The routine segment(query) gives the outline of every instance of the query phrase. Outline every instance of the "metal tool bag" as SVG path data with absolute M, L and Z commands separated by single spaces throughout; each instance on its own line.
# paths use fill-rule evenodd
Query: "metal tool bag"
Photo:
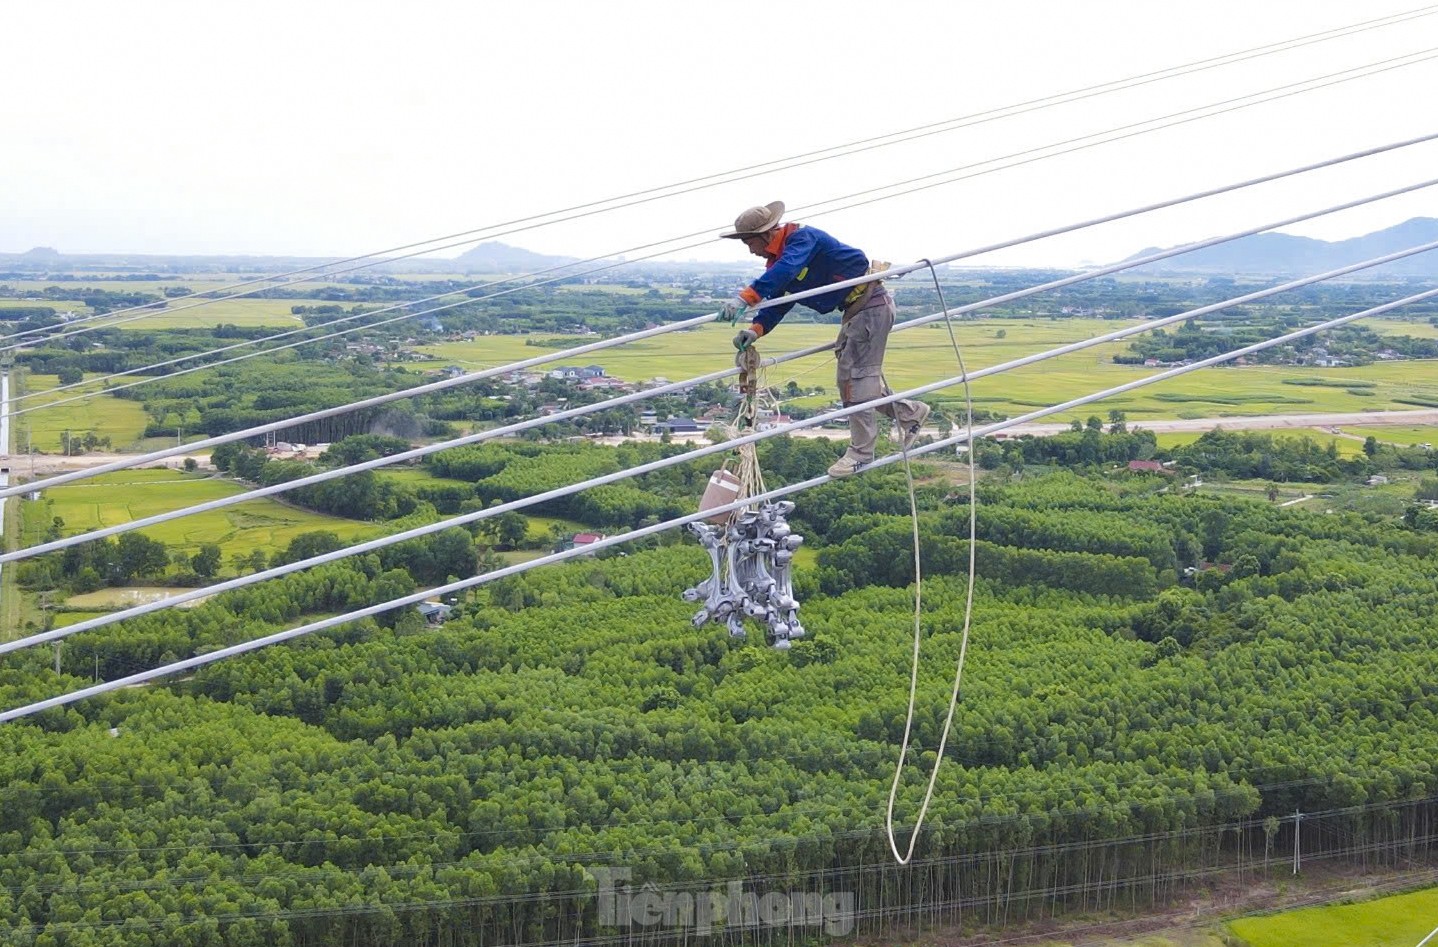
M 804 539 L 793 532 L 787 521 L 796 504 L 786 500 L 745 506 L 687 526 L 710 556 L 712 569 L 710 577 L 682 593 L 686 601 L 704 603 L 692 620 L 697 629 L 710 622 L 726 625 L 732 637 L 746 637 L 745 617 L 763 624 L 768 645 L 785 650 L 806 633 L 798 618 L 799 605 L 792 592 L 791 571 L 793 558 Z M 702 511 L 766 492 L 753 443 L 739 447 L 738 472 L 730 471 L 728 464 L 714 474 L 700 506 Z M 738 416 L 725 432 L 732 438 L 756 424 L 761 389 L 758 354 L 752 346 L 738 354 L 741 396 Z

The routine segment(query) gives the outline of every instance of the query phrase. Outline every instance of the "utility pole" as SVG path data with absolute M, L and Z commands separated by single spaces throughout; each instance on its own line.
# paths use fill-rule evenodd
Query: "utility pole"
M 1294 822 L 1295 826 L 1294 835 L 1293 874 L 1296 877 L 1300 870 L 1301 862 L 1300 828 L 1302 816 L 1301 812 L 1296 809 L 1294 816 Z
M 61 674 L 61 660 L 62 642 L 58 639 L 54 645 L 54 666 L 56 675 Z

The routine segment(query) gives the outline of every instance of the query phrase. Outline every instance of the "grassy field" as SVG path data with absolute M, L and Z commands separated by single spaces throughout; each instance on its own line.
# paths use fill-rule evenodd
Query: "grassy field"
M 1362 442 L 1351 438 L 1335 436 L 1319 428 L 1303 428 L 1299 429 L 1279 429 L 1256 432 L 1269 434 L 1275 437 L 1308 437 L 1323 447 L 1331 443 L 1335 444 L 1341 457 L 1355 456 L 1362 453 Z M 1155 435 L 1159 449 L 1170 449 L 1190 444 L 1202 437 L 1202 432 L 1163 432 Z M 1367 431 L 1376 429 L 1365 427 L 1353 427 L 1353 431 Z
M 1381 318 L 1364 319 L 1361 324 L 1382 334 L 1391 335 L 1405 335 L 1417 338 L 1438 338 L 1438 326 L 1424 319 L 1408 319 L 1396 317 Z
M 1438 399 L 1438 368 L 1431 362 L 1401 361 L 1359 367 L 1323 369 L 1256 366 L 1214 368 L 1056 416 L 1063 420 L 1124 409 L 1130 419 L 1413 409 L 1395 398 Z M 973 382 L 975 405 L 1012 415 L 1157 373 L 1155 369 L 1114 364 L 1111 357 L 1124 346 L 1116 342 Z M 660 376 L 676 380 L 732 365 L 731 329 L 710 325 L 583 356 L 579 363 L 602 365 L 612 375 L 632 382 Z M 1036 320 L 977 320 L 958 323 L 956 334 L 971 371 L 1116 329 L 1125 323 L 1086 319 Z M 957 364 L 942 324 L 896 333 L 890 341 L 885 375 L 898 391 L 958 374 Z M 442 343 L 420 349 L 440 363 L 475 368 L 494 366 L 544 353 L 545 349 L 524 344 L 525 336 L 492 336 L 468 342 Z M 822 387 L 823 394 L 795 400 L 818 407 L 834 399 L 832 356 L 824 355 L 779 366 L 769 371 L 769 385 L 782 388 L 791 378 L 802 388 Z M 776 354 L 833 340 L 835 326 L 783 325 L 763 348 L 765 354 Z M 953 387 L 940 395 L 945 401 L 959 398 L 962 391 Z M 1285 384 L 1317 378 L 1333 383 L 1322 385 Z
M 40 501 L 27 504 L 27 521 L 48 523 L 51 517 L 62 517 L 66 535 L 108 526 L 243 492 L 243 487 L 228 481 L 161 469 L 143 469 L 112 473 L 47 490 Z M 374 525 L 319 514 L 286 506 L 272 499 L 264 498 L 168 522 L 141 531 L 170 547 L 171 551 L 196 552 L 202 543 L 218 543 L 227 559 L 232 555 L 260 550 L 270 554 L 285 547 L 298 533 L 328 529 L 346 541 L 378 533 Z
M 435 476 L 425 469 L 416 467 L 395 467 L 393 468 L 381 468 L 375 471 L 378 477 L 397 483 L 409 485 L 446 486 L 473 486 L 470 482 L 456 479 Z
M 1408 426 L 1388 425 L 1386 426 L 1362 426 L 1350 428 L 1345 432 L 1361 436 L 1373 435 L 1381 442 L 1405 446 L 1415 446 L 1423 443 L 1427 443 L 1438 446 L 1438 426 L 1406 425 Z
M 213 327 L 222 324 L 231 324 L 244 327 L 298 328 L 304 325 L 302 318 L 291 313 L 291 307 L 297 305 L 328 305 L 325 301 L 290 299 L 245 299 L 227 300 L 185 300 L 174 304 L 175 311 L 164 311 L 125 324 L 119 328 L 140 330 Z M 338 318 L 328 315 L 327 319 Z
M 1347 947 L 1413 947 L 1438 925 L 1438 888 L 1349 904 L 1305 909 L 1266 916 L 1241 919 L 1231 923 L 1229 927 L 1252 947 L 1324 947 L 1328 945 Z
M 73 311 L 78 315 L 87 314 L 89 310 L 85 305 L 77 300 L 66 300 L 62 301 L 48 300 L 8 299 L 0 299 L 0 309 L 9 308 L 22 308 L 45 307 L 54 309 L 58 313 L 62 313 L 68 310 Z
M 66 600 L 65 605 L 94 614 L 163 600 L 192 590 L 184 587 L 150 586 L 127 586 L 108 588 L 72 596 Z M 193 607 L 199 601 L 183 603 L 178 608 Z
M 111 609 L 100 611 L 75 611 L 55 612 L 53 619 L 53 627 L 58 628 L 66 627 L 89 619 L 99 617 L 108 613 Z
M 47 409 L 45 405 L 74 396 L 74 392 L 68 391 L 49 396 L 43 395 L 15 404 L 15 411 L 37 410 L 16 417 L 12 438 L 12 448 L 18 453 L 25 451 L 27 430 L 35 451 L 54 453 L 62 452 L 62 433 L 67 430 L 78 436 L 90 431 L 110 437 L 113 449 L 122 450 L 132 446 L 139 438 L 148 423 L 148 418 L 140 404 L 101 393 L 70 403 Z M 58 376 L 27 374 L 23 378 L 23 394 L 42 393 L 58 386 Z

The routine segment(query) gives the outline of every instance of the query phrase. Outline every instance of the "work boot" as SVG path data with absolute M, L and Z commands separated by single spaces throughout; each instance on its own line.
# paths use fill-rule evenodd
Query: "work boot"
M 859 459 L 847 450 L 836 462 L 829 467 L 827 473 L 835 479 L 848 477 L 858 472 L 866 462 Z
M 931 407 L 923 402 L 914 402 L 917 409 L 915 418 L 901 425 L 902 435 L 902 449 L 906 452 L 911 449 L 918 437 L 922 426 L 931 412 Z

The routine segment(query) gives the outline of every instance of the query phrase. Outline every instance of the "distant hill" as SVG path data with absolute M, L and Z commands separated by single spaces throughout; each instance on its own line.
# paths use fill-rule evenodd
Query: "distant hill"
M 493 241 L 480 244 L 454 258 L 454 267 L 462 272 L 486 272 L 511 274 L 522 272 L 529 272 L 580 262 L 576 257 L 544 255 L 498 242 Z
M 1358 237 L 1332 242 L 1280 233 L 1259 234 L 1137 268 L 1132 273 L 1161 272 L 1211 274 L 1296 275 L 1316 273 L 1390 253 L 1419 244 L 1438 241 L 1438 218 L 1414 218 L 1389 228 Z M 1430 251 L 1364 272 L 1384 277 L 1406 277 L 1438 279 L 1438 251 Z M 1131 256 L 1130 260 L 1159 252 L 1161 248 L 1151 247 Z

